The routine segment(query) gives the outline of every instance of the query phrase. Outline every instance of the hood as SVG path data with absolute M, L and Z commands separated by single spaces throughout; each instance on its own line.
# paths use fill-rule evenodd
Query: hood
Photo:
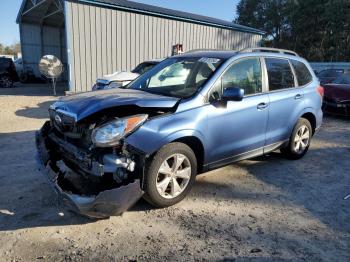
M 147 108 L 173 108 L 180 99 L 176 98 L 153 94 L 138 90 L 130 89 L 126 89 L 114 88 L 116 89 L 111 89 L 92 92 L 88 92 L 64 97 L 59 100 L 50 107 L 50 108 L 64 110 L 74 115 L 77 121 L 89 116 L 104 109 L 106 109 L 119 106 L 134 105 Z
M 325 95 L 324 93 L 325 98 L 338 102 L 349 100 L 350 100 L 350 85 L 338 84 L 326 84 L 324 87 Z
M 112 74 L 106 75 L 102 77 L 97 80 L 99 83 L 99 81 L 105 83 L 105 84 L 116 81 L 120 82 L 127 81 L 131 81 L 135 79 L 139 76 L 139 74 L 125 71 L 119 71 Z

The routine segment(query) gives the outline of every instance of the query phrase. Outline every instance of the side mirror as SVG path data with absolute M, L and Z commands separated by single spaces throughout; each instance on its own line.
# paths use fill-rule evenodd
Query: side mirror
M 244 90 L 240 88 L 234 87 L 232 88 L 225 88 L 223 92 L 222 99 L 226 101 L 242 101 L 242 100 L 244 96 Z

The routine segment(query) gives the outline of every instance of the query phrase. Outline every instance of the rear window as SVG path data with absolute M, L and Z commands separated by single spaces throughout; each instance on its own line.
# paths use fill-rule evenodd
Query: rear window
M 335 79 L 332 83 L 337 84 L 339 84 L 350 85 L 350 74 L 344 74 Z
M 290 88 L 295 86 L 294 81 L 294 76 L 291 69 L 289 62 L 287 59 L 270 58 L 265 58 L 266 65 L 268 74 L 269 90 L 271 91 L 283 89 Z
M 328 70 L 324 70 L 320 72 L 317 76 L 320 77 L 336 77 L 342 74 L 343 74 L 344 70 L 338 69 L 326 69 Z
M 290 60 L 295 71 L 298 83 L 299 86 L 303 86 L 311 82 L 312 80 L 312 76 L 305 64 L 299 61 L 294 60 Z

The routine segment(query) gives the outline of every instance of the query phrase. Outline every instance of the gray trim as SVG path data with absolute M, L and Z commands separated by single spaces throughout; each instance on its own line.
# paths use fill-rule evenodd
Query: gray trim
M 289 140 L 289 139 L 281 141 L 277 142 L 276 142 L 269 145 L 266 145 L 262 147 L 245 152 L 229 157 L 209 163 L 205 165 L 205 169 L 206 167 L 210 170 L 216 169 L 231 163 L 237 162 L 243 160 L 250 159 L 256 157 L 261 156 L 274 151 L 284 146 Z

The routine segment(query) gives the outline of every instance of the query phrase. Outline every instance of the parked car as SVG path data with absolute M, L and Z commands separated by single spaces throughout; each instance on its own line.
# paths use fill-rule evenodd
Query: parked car
M 350 72 L 345 72 L 347 73 L 343 74 L 330 83 L 324 85 L 324 92 L 323 111 L 330 114 L 341 115 L 346 116 L 350 116 Z
M 241 160 L 259 156 L 279 149 L 289 159 L 301 159 L 307 152 L 313 135 L 322 123 L 322 98 L 323 90 L 307 61 L 297 56 L 268 52 L 253 52 L 213 51 L 209 52 L 195 52 L 172 57 L 163 61 L 132 82 L 127 87 L 80 94 L 62 98 L 50 107 L 50 119 L 36 135 L 39 162 L 63 198 L 82 214 L 98 217 L 120 214 L 142 196 L 154 206 L 165 207 L 178 203 L 188 194 L 194 184 L 196 175 Z
M 23 64 L 23 59 L 21 58 L 19 58 L 14 61 L 14 62 L 16 69 L 16 71 L 19 77 L 19 79 L 21 83 L 36 82 L 42 82 L 42 79 L 39 79 L 36 77 L 32 68 Z
M 12 60 L 13 59 L 8 58 L 0 57 L 0 88 L 9 88 L 13 87 L 14 83 L 15 82 L 19 81 L 19 80 L 14 63 Z
M 337 78 L 339 76 L 343 74 L 344 74 L 345 70 L 343 69 L 325 69 L 327 70 L 323 70 L 318 73 L 317 76 L 319 78 L 321 85 L 323 85 L 331 82 Z
M 98 79 L 92 89 L 94 91 L 98 90 L 102 90 L 120 87 L 124 86 L 128 84 L 142 74 L 146 72 L 152 68 L 162 60 L 158 59 L 153 59 L 155 60 L 146 61 L 141 63 L 135 68 L 130 72 L 124 71 L 118 71 L 112 74 L 103 76 L 103 77 Z

